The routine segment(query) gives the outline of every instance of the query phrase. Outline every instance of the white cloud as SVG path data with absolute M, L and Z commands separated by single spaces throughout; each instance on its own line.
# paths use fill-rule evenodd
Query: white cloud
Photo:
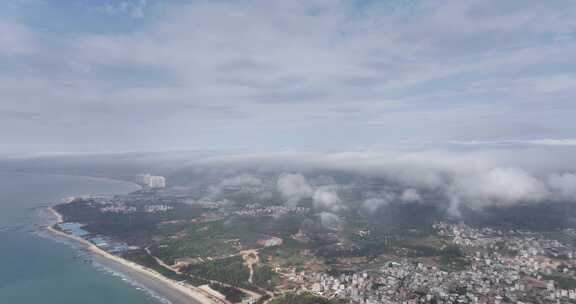
M 576 146 L 576 139 L 541 139 L 539 140 L 535 140 L 523 141 L 530 144 L 542 145 L 557 146 Z
M 277 188 L 280 193 L 287 199 L 287 204 L 293 206 L 297 205 L 300 200 L 307 197 L 311 197 L 313 193 L 313 190 L 304 176 L 300 174 L 296 174 L 284 173 L 279 176 L 277 183 Z
M 414 13 L 408 8 L 399 7 L 394 9 L 376 6 L 364 12 L 343 1 L 331 1 L 329 5 L 306 2 L 264 1 L 249 1 L 241 3 L 199 3 L 174 7 L 166 18 L 147 31 L 124 35 L 91 36 L 77 41 L 83 59 L 100 64 L 141 64 L 154 66 L 172 71 L 181 77 L 185 83 L 201 83 L 220 86 L 217 82 L 226 79 L 230 90 L 235 86 L 247 89 L 245 97 L 261 96 L 264 101 L 270 101 L 271 95 L 286 96 L 280 100 L 292 101 L 296 97 L 294 92 L 306 91 L 315 94 L 322 94 L 343 79 L 371 79 L 371 82 L 355 82 L 360 88 L 340 86 L 338 95 L 349 98 L 365 95 L 364 84 L 377 90 L 413 86 L 420 83 L 465 73 L 501 71 L 504 65 L 514 68 L 523 68 L 527 63 L 535 64 L 542 61 L 542 52 L 558 52 L 563 47 L 517 48 L 499 50 L 500 54 L 492 54 L 479 43 L 472 60 L 454 60 L 446 62 L 439 52 L 446 51 L 446 38 L 458 43 L 472 33 L 481 40 L 490 38 L 495 27 L 505 36 L 521 36 L 546 31 L 562 30 L 564 23 L 574 23 L 555 10 L 522 10 L 505 16 L 494 11 L 479 18 L 469 13 L 474 10 L 487 10 L 490 6 L 480 2 L 458 3 L 447 1 L 432 5 L 422 5 L 420 14 L 410 26 L 405 25 L 405 15 Z M 259 90 L 272 80 L 296 78 L 302 83 L 295 88 L 278 88 L 270 92 Z M 546 23 L 535 21 L 544 14 L 548 18 L 559 18 L 556 23 Z M 457 44 L 449 52 L 470 57 Z M 265 74 L 249 72 L 259 66 L 268 66 Z M 230 65 L 234 61 L 258 63 L 255 65 Z M 546 56 L 548 61 L 565 60 L 560 56 Z M 510 39 L 502 39 L 502 43 L 511 43 Z M 309 14 L 311 9 L 316 9 L 316 14 Z M 233 69 L 221 70 L 224 65 Z
M 551 174 L 548 178 L 548 182 L 550 186 L 553 190 L 557 192 L 562 199 L 566 199 L 576 201 L 576 174 L 572 173 L 566 173 L 562 174 Z
M 573 64 L 576 45 L 571 29 L 576 25 L 576 5 L 571 2 L 562 3 L 528 1 L 519 6 L 496 0 L 413 2 L 371 1 L 359 6 L 350 1 L 307 1 L 259 0 L 237 1 L 162 1 L 124 0 L 106 8 L 109 14 L 124 14 L 143 19 L 119 24 L 95 29 L 81 24 L 56 32 L 12 22 L 0 22 L 0 57 L 15 68 L 0 75 L 23 85 L 43 81 L 48 89 L 37 88 L 0 92 L 0 98 L 10 104 L 10 109 L 0 109 L 9 119 L 0 119 L 0 128 L 25 130 L 4 140 L 11 142 L 36 142 L 40 145 L 57 141 L 72 146 L 82 144 L 96 147 L 125 145 L 121 149 L 198 148 L 216 148 L 249 145 L 255 149 L 286 146 L 347 149 L 353 146 L 411 141 L 441 141 L 471 138 L 494 140 L 505 138 L 563 138 L 576 132 L 573 120 L 574 74 L 565 71 Z M 438 184 L 442 178 L 433 173 L 421 177 L 421 183 Z M 11 55 L 35 53 L 34 60 L 11 61 Z M 26 120 L 27 115 L 9 116 L 13 112 L 22 113 L 34 112 L 39 118 Z M 258 134 L 257 141 L 248 144 L 244 139 L 247 134 Z M 64 15 L 73 16 L 77 6 L 70 6 Z M 42 9 L 55 9 L 48 2 Z M 195 141 L 188 140 L 192 129 Z M 277 134 L 285 134 L 281 143 Z M 63 114 L 54 118 L 52 111 Z M 71 18 L 61 22 L 78 22 Z
M 367 199 L 362 202 L 362 208 L 363 208 L 369 212 L 374 212 L 380 208 L 388 205 L 391 203 L 387 199 L 380 197 L 376 198 L 371 198 Z
M 254 186 L 259 186 L 263 183 L 260 179 L 249 174 L 242 174 L 237 176 L 225 179 L 220 182 L 220 186 L 224 187 L 225 188 L 230 188 L 247 186 L 256 187 Z
M 576 146 L 576 139 L 535 139 L 531 140 L 509 140 L 487 141 L 451 141 L 448 143 L 459 145 L 479 146 L 482 145 L 531 145 L 554 146 Z
M 313 195 L 313 199 L 314 207 L 319 210 L 331 211 L 332 212 L 337 212 L 343 209 L 344 207 L 340 198 L 337 192 L 337 186 L 327 185 L 329 186 L 322 186 L 315 190 Z
M 36 40 L 33 33 L 25 26 L 17 22 L 9 20 L 4 20 L 0 18 L 0 56 L 5 55 L 29 55 L 35 53 L 37 50 L 38 45 L 36 44 Z
M 576 90 L 576 75 L 566 74 L 560 74 L 558 75 L 552 75 L 547 77 L 543 77 L 530 79 L 525 82 L 522 87 L 532 92 L 539 93 L 557 93 L 568 90 L 572 91 Z
M 241 174 L 236 176 L 228 178 L 223 179 L 220 183 L 211 186 L 209 189 L 211 195 L 220 195 L 223 191 L 228 190 L 237 190 L 258 189 L 262 184 L 262 180 L 256 177 L 249 174 Z
M 422 199 L 419 193 L 416 189 L 410 188 L 405 190 L 404 191 L 401 195 L 400 199 L 405 202 L 420 202 Z
M 573 150 L 569 147 L 558 147 L 561 150 L 516 148 L 489 150 L 443 151 L 439 150 L 360 152 L 330 153 L 283 153 L 236 155 L 209 158 L 201 161 L 204 165 L 232 167 L 287 168 L 302 172 L 325 169 L 342 171 L 374 177 L 384 178 L 387 182 L 405 188 L 398 196 L 382 195 L 374 195 L 359 203 L 363 207 L 369 210 L 374 210 L 397 200 L 408 202 L 437 203 L 422 201 L 421 192 L 442 193 L 451 204 L 449 212 L 457 214 L 460 205 L 476 208 L 493 205 L 498 206 L 507 206 L 522 203 L 538 203 L 548 201 L 576 201 L 576 177 L 572 174 L 558 174 L 559 171 L 576 171 L 576 166 L 570 165 L 573 161 Z M 313 195 L 314 206 L 320 210 L 335 212 L 342 210 L 347 202 L 343 202 L 338 191 L 342 185 L 327 185 L 317 188 Z
M 541 201 L 549 196 L 548 190 L 542 182 L 521 169 L 511 168 L 496 168 L 478 174 L 462 177 L 457 177 L 453 188 L 456 193 L 467 199 L 473 200 L 476 203 L 489 205 L 495 202 L 502 203 L 515 203 L 520 202 Z
M 319 215 L 320 219 L 320 223 L 326 228 L 331 229 L 338 229 L 343 222 L 343 220 L 337 215 L 333 213 L 329 212 L 321 212 Z
M 127 0 L 125 1 L 119 1 L 115 3 L 111 3 L 103 6 L 102 9 L 105 13 L 113 16 L 116 15 L 124 15 L 137 19 L 145 17 L 145 11 L 148 5 L 148 0 Z

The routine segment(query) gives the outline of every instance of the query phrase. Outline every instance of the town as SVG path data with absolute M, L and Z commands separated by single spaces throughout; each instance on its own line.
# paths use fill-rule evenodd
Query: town
M 211 199 L 175 194 L 167 187 L 165 177 L 146 174 L 135 179 L 143 188 L 127 195 L 78 197 L 69 199 L 56 207 L 66 221 L 58 225 L 58 229 L 85 239 L 109 253 L 118 255 L 166 275 L 219 295 L 223 302 L 264 303 L 266 299 L 288 294 L 311 295 L 324 299 L 356 304 L 399 303 L 405 304 L 432 303 L 494 304 L 507 303 L 576 303 L 576 230 L 568 229 L 546 232 L 469 226 L 460 221 L 436 221 L 426 230 L 373 226 L 357 217 L 339 221 L 336 225 L 327 227 L 317 221 L 318 216 L 310 206 L 288 206 L 278 202 L 247 199 L 243 204 L 234 203 L 234 192 Z
M 503 231 L 491 229 L 474 229 L 462 224 L 452 224 L 441 222 L 434 226 L 439 234 L 450 238 L 454 244 L 465 252 L 469 262 L 467 269 L 459 271 L 445 271 L 436 266 L 428 265 L 421 262 L 404 258 L 398 259 L 391 259 L 378 269 L 366 272 L 333 276 L 328 274 L 303 271 L 291 274 L 289 279 L 295 282 L 303 289 L 324 297 L 349 299 L 354 303 L 366 304 L 387 303 L 496 303 L 565 303 L 576 299 L 576 272 L 575 249 L 564 245 L 556 240 L 540 238 L 532 233 L 517 231 Z

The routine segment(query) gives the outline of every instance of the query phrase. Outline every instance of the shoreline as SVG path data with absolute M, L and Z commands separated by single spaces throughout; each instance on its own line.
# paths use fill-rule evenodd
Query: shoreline
M 63 216 L 51 207 L 46 208 L 56 219 L 56 223 L 51 223 L 46 226 L 46 230 L 55 235 L 71 240 L 75 241 L 81 244 L 92 253 L 109 261 L 116 263 L 150 279 L 157 284 L 161 284 L 175 292 L 177 292 L 182 295 L 187 299 L 187 303 L 208 304 L 228 304 L 226 300 L 218 298 L 199 287 L 184 283 L 180 283 L 170 279 L 160 274 L 154 270 L 143 266 L 115 255 L 109 253 L 101 249 L 83 238 L 68 234 L 58 230 L 52 226 L 63 222 Z
M 17 171 L 7 171 L 6 173 L 14 174 L 29 175 L 53 176 L 72 177 L 76 177 L 85 178 L 104 181 L 115 182 L 119 182 L 129 184 L 138 187 L 140 191 L 143 187 L 139 184 L 129 179 L 124 179 L 116 177 L 109 176 L 89 175 L 83 174 L 65 173 L 33 172 L 21 171 L 15 170 Z M 113 195 L 116 193 L 109 193 L 103 195 Z

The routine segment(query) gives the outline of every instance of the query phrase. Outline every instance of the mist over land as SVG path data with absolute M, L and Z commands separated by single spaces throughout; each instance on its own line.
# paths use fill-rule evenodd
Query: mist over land
M 324 222 L 343 220 L 352 214 L 368 218 L 373 221 L 402 225 L 427 225 L 438 219 L 463 220 L 470 224 L 533 229 L 565 228 L 576 226 L 576 212 L 573 207 L 576 202 L 576 166 L 573 161 L 576 148 L 569 146 L 518 146 L 508 145 L 492 147 L 446 147 L 434 149 L 339 152 L 301 152 L 251 153 L 194 152 L 134 153 L 72 155 L 57 155 L 4 159 L 1 164 L 5 171 L 23 171 L 97 176 L 131 180 L 135 174 L 150 172 L 165 175 L 174 190 L 191 195 L 198 200 L 220 200 L 238 197 L 255 202 L 264 201 L 294 206 L 310 206 Z

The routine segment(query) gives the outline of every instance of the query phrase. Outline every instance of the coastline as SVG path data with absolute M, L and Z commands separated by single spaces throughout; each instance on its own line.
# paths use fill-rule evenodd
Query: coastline
M 203 289 L 192 285 L 175 281 L 163 276 L 154 270 L 143 266 L 115 255 L 109 253 L 99 248 L 85 239 L 56 230 L 53 226 L 59 223 L 63 223 L 63 216 L 51 207 L 46 208 L 56 218 L 56 222 L 47 225 L 46 229 L 53 234 L 71 240 L 75 241 L 81 244 L 92 253 L 109 261 L 118 264 L 136 274 L 143 276 L 156 284 L 160 284 L 170 290 L 180 295 L 172 295 L 176 298 L 185 299 L 186 303 L 209 304 L 217 304 L 228 303 L 226 300 L 219 298 Z

